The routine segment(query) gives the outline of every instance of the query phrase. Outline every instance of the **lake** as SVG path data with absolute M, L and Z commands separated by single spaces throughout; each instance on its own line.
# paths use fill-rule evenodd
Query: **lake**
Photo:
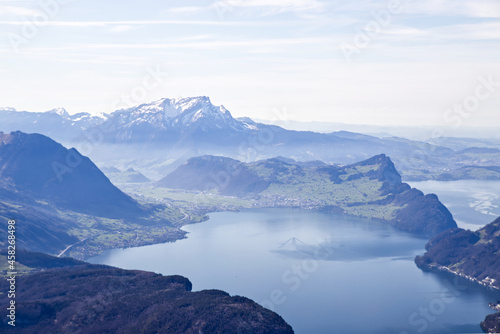
M 442 203 L 451 211 L 459 227 L 476 230 L 493 221 L 500 216 L 500 181 L 485 181 L 462 180 L 458 181 L 451 181 L 447 182 L 435 181 L 408 182 L 411 186 L 420 190 L 426 193 L 433 193 L 437 194 Z
M 244 295 L 279 313 L 299 334 L 350 333 L 410 334 L 415 333 L 481 333 L 479 325 L 486 315 L 494 312 L 486 305 L 500 299 L 500 293 L 448 274 L 423 272 L 412 262 L 415 256 L 423 253 L 426 240 L 368 220 L 296 209 L 258 209 L 239 212 L 210 213 L 210 221 L 184 227 L 189 238 L 175 242 L 135 248 L 110 250 L 89 261 L 130 269 L 139 269 L 158 272 L 166 275 L 177 274 L 188 277 L 193 282 L 193 290 L 220 289 L 235 295 Z M 469 205 L 464 200 L 459 206 Z

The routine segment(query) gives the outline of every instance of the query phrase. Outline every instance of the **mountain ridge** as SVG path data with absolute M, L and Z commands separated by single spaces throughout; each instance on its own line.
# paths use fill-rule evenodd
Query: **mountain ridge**
M 199 221 L 202 217 L 182 211 L 176 207 L 156 202 L 138 202 L 112 184 L 109 180 L 90 159 L 81 155 L 76 149 L 69 149 L 47 137 L 39 134 L 27 134 L 19 132 L 13 132 L 9 134 L 0 133 L 0 246 L 7 246 L 7 222 L 13 219 L 16 223 L 17 243 L 20 248 L 54 254 L 69 254 L 75 257 L 84 258 L 99 254 L 105 249 L 111 248 L 136 246 L 176 240 L 184 237 L 186 233 L 175 226 L 195 220 Z
M 68 258 L 56 258 L 43 254 L 21 251 L 17 260 L 18 264 L 32 270 L 16 278 L 16 327 L 8 325 L 9 317 L 2 317 L 0 324 L 0 331 L 7 333 L 161 333 L 169 334 L 186 333 L 220 333 L 293 334 L 293 329 L 278 315 L 247 298 L 239 296 L 231 296 L 224 291 L 214 290 L 192 291 L 192 283 L 186 278 L 178 275 L 168 276 L 137 270 L 126 270 L 103 265 L 96 265 L 78 261 Z M 0 294 L 0 304 L 3 309 L 8 309 L 10 302 L 7 293 Z M 4 279 L 0 284 L 1 291 L 9 291 L 9 282 Z M 8 252 L 1 252 L 0 257 L 6 259 Z
M 85 213 L 91 213 L 106 216 L 111 218 L 122 217 L 126 214 L 139 214 L 143 211 L 139 204 L 130 197 L 114 186 L 89 158 L 82 156 L 75 148 L 67 149 L 60 144 L 45 136 L 37 134 L 26 134 L 18 131 L 7 134 L 0 132 L 0 178 L 16 186 L 16 188 L 41 198 L 50 199 L 60 206 L 68 208 Z
M 415 262 L 419 268 L 424 270 L 449 272 L 455 275 L 461 276 L 485 286 L 496 289 L 500 289 L 500 217 L 491 223 L 476 231 L 472 231 L 459 228 L 448 230 L 436 236 L 429 241 L 426 246 L 426 254 L 415 257 Z M 497 333 L 500 328 L 500 311 L 499 313 L 488 315 L 481 324 L 481 328 L 487 333 Z
M 429 269 L 437 269 L 451 272 L 457 275 L 465 276 L 481 284 L 495 288 L 500 290 L 500 258 L 497 253 L 500 251 L 500 216 L 496 220 L 475 232 L 459 228 L 451 229 L 440 234 L 431 239 L 426 246 L 426 253 L 422 256 L 417 256 L 415 261 L 419 267 Z
M 204 156 L 192 158 L 155 184 L 158 187 L 200 192 L 207 194 L 213 193 L 225 196 L 233 196 L 251 201 L 253 207 L 296 207 L 347 214 L 384 221 L 404 231 L 432 235 L 457 226 L 451 214 L 435 195 L 426 195 L 402 182 L 400 176 L 390 158 L 382 154 L 355 164 L 344 166 L 300 163 L 274 158 L 246 163 L 231 158 L 216 156 Z
M 43 113 L 16 112 L 8 108 L 0 109 L 0 130 L 11 131 L 37 132 L 51 137 L 61 142 L 81 144 L 89 149 L 89 155 L 101 165 L 116 165 L 126 159 L 125 165 L 139 170 L 150 178 L 159 176 L 169 169 L 167 162 L 178 159 L 180 164 L 191 157 L 207 154 L 212 155 L 223 155 L 247 162 L 279 156 L 305 161 L 318 160 L 334 163 L 350 164 L 383 153 L 391 156 L 398 165 L 405 180 L 427 180 L 468 165 L 489 166 L 500 165 L 500 154 L 495 150 L 465 150 L 458 152 L 444 146 L 394 137 L 382 138 L 344 131 L 325 133 L 287 130 L 279 126 L 259 123 L 247 117 L 234 118 L 224 106 L 216 106 L 205 96 L 172 99 L 165 98 L 118 110 L 104 116 L 95 116 L 85 113 L 70 115 L 62 108 Z M 116 156 L 115 152 L 125 146 L 130 153 L 128 157 Z

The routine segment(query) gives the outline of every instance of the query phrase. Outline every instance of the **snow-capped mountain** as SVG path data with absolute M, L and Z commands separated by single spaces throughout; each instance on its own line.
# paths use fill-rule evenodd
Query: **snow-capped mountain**
M 69 118 L 70 116 L 66 109 L 62 108 L 54 108 L 54 109 L 47 111 L 47 113 L 56 114 L 64 118 Z
M 57 108 L 41 113 L 18 111 L 12 108 L 0 108 L 0 131 L 8 132 L 18 130 L 31 133 L 35 132 L 50 136 L 61 141 L 73 141 L 81 138 L 85 131 L 101 127 L 113 131 L 106 131 L 105 138 L 112 142 L 127 142 L 157 140 L 164 140 L 171 141 L 181 137 L 185 138 L 195 134 L 218 138 L 243 133 L 247 131 L 258 130 L 258 125 L 249 119 L 241 120 L 234 119 L 229 111 L 223 106 L 214 106 L 207 96 L 199 97 L 177 98 L 164 98 L 150 103 L 146 103 L 126 109 L 117 110 L 108 115 L 94 115 L 87 113 L 70 114 L 63 108 Z
M 201 126 L 208 130 L 210 128 L 219 128 L 232 127 L 235 129 L 243 129 L 241 122 L 235 120 L 227 109 L 223 106 L 214 106 L 208 97 L 195 97 L 170 99 L 166 98 L 127 109 L 119 110 L 111 114 L 108 119 L 109 122 L 113 122 L 120 127 L 130 127 L 147 124 L 149 126 L 159 129 L 189 127 L 194 127 Z
M 100 124 L 106 120 L 108 116 L 102 113 L 95 115 L 88 113 L 79 113 L 71 115 L 63 108 L 56 108 L 45 112 L 51 114 L 56 114 L 60 116 L 64 120 L 72 122 L 71 124 L 76 126 L 82 129 L 86 129 L 93 126 Z
M 104 128 L 114 130 L 105 137 L 111 141 L 145 141 L 162 139 L 168 141 L 188 136 L 201 135 L 205 136 L 205 140 L 229 137 L 244 133 L 249 130 L 256 130 L 257 126 L 252 122 L 247 122 L 234 119 L 229 111 L 223 106 L 214 106 L 207 96 L 201 97 L 178 98 L 172 99 L 166 98 L 134 107 L 113 112 L 103 123 Z
M 18 130 L 29 133 L 38 133 L 46 135 L 60 141 L 67 141 L 75 138 L 85 130 L 100 124 L 107 118 L 105 115 L 93 115 L 89 113 L 80 113 L 71 115 L 63 108 L 57 108 L 41 113 L 36 112 L 18 111 L 13 108 L 0 108 L 0 131 L 9 132 Z
M 246 161 L 250 161 L 277 156 L 283 156 L 303 161 L 314 160 L 343 163 L 352 163 L 382 153 L 389 155 L 401 166 L 408 163 L 404 159 L 418 151 L 429 152 L 430 157 L 423 156 L 423 166 L 440 167 L 439 162 L 453 154 L 452 150 L 423 143 L 387 138 L 383 139 L 344 132 L 325 134 L 303 131 L 292 131 L 276 126 L 257 123 L 248 118 L 235 119 L 225 107 L 213 105 L 208 97 L 166 98 L 115 111 L 108 115 L 97 116 L 86 113 L 71 115 L 62 107 L 42 113 L 18 112 L 11 108 L 0 109 L 0 131 L 18 131 L 43 134 L 59 141 L 87 149 L 96 161 L 112 165 L 117 164 L 126 167 L 141 167 L 132 163 L 123 164 L 121 153 L 127 154 L 127 159 L 154 162 L 162 169 L 167 159 L 182 159 L 204 154 L 223 155 Z M 124 144 L 125 146 L 106 145 L 108 144 Z

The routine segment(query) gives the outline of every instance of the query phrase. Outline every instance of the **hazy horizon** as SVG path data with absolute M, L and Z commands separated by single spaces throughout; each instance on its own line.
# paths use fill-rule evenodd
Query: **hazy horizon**
M 289 130 L 302 131 L 312 131 L 320 133 L 327 133 L 343 131 L 354 132 L 375 136 L 380 138 L 393 136 L 400 137 L 412 140 L 434 141 L 434 139 L 451 137 L 462 138 L 489 139 L 496 142 L 500 137 L 498 133 L 496 124 L 486 124 L 482 126 L 472 126 L 462 125 L 458 127 L 449 126 L 429 125 L 391 125 L 359 123 L 327 122 L 314 120 L 310 121 L 299 121 L 288 118 L 287 109 L 277 112 L 271 119 L 264 119 L 256 117 L 251 117 L 252 120 L 258 123 L 276 125 Z M 70 115 L 77 114 L 62 107 L 41 111 L 19 110 L 9 107 L 4 107 L 0 106 L 0 110 L 14 110 L 18 112 L 24 112 L 43 113 L 52 112 L 61 113 L 63 108 Z M 228 111 L 239 119 L 249 118 L 249 116 L 235 116 L 231 110 Z M 151 101 L 144 104 L 153 104 L 157 101 Z M 102 115 L 109 116 L 113 111 Z M 138 107 L 136 105 L 131 108 Z
M 6 2 L 0 8 L 1 42 L 0 46 L 2 106 L 40 112 L 63 106 L 69 113 L 88 112 L 111 112 L 119 107 L 136 105 L 166 97 L 207 95 L 215 105 L 223 105 L 236 117 L 246 116 L 258 119 L 331 122 L 393 126 L 437 126 L 446 128 L 487 127 L 500 122 L 500 73 L 499 69 L 500 3 L 490 0 L 468 1 L 354 1 L 346 4 L 338 1 L 304 0 L 274 0 L 172 1 L 168 3 L 123 1 L 120 6 L 94 1 L 55 0 L 50 7 L 41 2 Z
M 57 332 L 198 333 L 216 334 L 265 333 L 285 334 L 336 333 L 462 333 L 497 332 L 500 321 L 500 0 L 174 0 L 168 1 L 0 0 L 0 244 L 1 272 L 7 279 L 0 282 L 1 332 L 45 333 Z

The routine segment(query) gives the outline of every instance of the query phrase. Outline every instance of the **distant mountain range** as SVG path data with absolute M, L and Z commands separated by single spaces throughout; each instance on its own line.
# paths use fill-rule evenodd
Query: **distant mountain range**
M 191 333 L 218 333 L 237 334 L 244 333 L 267 334 L 293 334 L 293 330 L 280 316 L 245 297 L 232 296 L 221 290 L 208 290 L 192 292 L 192 284 L 187 278 L 180 276 L 163 276 L 155 273 L 133 270 L 126 270 L 100 265 L 93 265 L 67 258 L 56 258 L 43 254 L 22 251 L 18 253 L 18 266 L 31 269 L 16 279 L 16 327 L 8 325 L 9 317 L 3 316 L 0 322 L 0 332 L 5 333 L 158 333 L 170 334 Z M 1 293 L 0 298 L 0 307 L 6 311 L 11 304 L 7 293 Z M 3 278 L 0 283 L 0 291 L 9 291 L 9 282 Z M 0 257 L 6 264 L 7 252 L 1 252 Z
M 298 207 L 352 215 L 385 221 L 397 228 L 408 232 L 432 235 L 457 226 L 448 209 L 441 204 L 436 195 L 425 195 L 402 181 L 391 160 L 386 155 L 378 155 L 367 160 L 347 166 L 329 165 L 319 161 L 301 163 L 285 158 L 275 158 L 249 163 L 244 163 L 227 157 L 205 156 L 192 158 L 161 180 L 155 186 L 192 191 L 198 191 L 238 197 L 252 200 L 252 206 L 267 207 Z
M 291 131 L 280 127 L 255 122 L 248 118 L 233 118 L 230 112 L 222 106 L 214 106 L 208 97 L 167 98 L 116 111 L 108 115 L 93 116 L 86 113 L 71 115 L 61 108 L 44 113 L 17 112 L 12 109 L 0 109 L 0 130 L 43 133 L 63 143 L 79 143 L 90 148 L 87 154 L 101 165 L 114 166 L 120 164 L 124 170 L 132 167 L 150 177 L 163 176 L 191 157 L 207 154 L 227 156 L 248 162 L 282 155 L 299 161 L 320 160 L 331 163 L 349 164 L 383 153 L 392 157 L 405 179 L 420 180 L 431 179 L 440 174 L 466 166 L 500 166 L 500 154 L 496 152 L 458 152 L 446 147 L 394 137 L 383 138 L 342 131 L 325 134 L 306 131 Z
M 72 139 L 81 134 L 84 130 L 100 124 L 107 119 L 106 115 L 95 116 L 88 113 L 80 113 L 71 115 L 63 108 L 57 108 L 46 112 L 40 113 L 22 111 L 18 111 L 12 108 L 0 108 L 0 119 L 1 126 L 0 131 L 6 132 L 21 131 L 28 133 L 38 133 L 43 134 L 59 141 L 68 141 L 68 139 Z
M 132 168 L 122 171 L 114 167 L 100 167 L 101 171 L 106 174 L 114 184 L 129 183 L 145 183 L 152 181 L 141 173 L 137 171 Z
M 229 111 L 222 106 L 214 106 L 208 97 L 198 97 L 194 98 L 164 99 L 123 110 L 114 111 L 102 124 L 102 129 L 113 129 L 103 135 L 108 142 L 136 142 L 186 143 L 197 141 L 220 145 L 227 144 L 228 139 L 240 137 L 257 128 L 255 125 L 240 121 L 233 118 Z
M 104 249 L 135 246 L 178 240 L 186 235 L 178 227 L 189 222 L 202 221 L 204 217 L 174 205 L 167 199 L 156 198 L 154 204 L 141 198 L 140 203 L 118 189 L 87 155 L 98 161 L 98 166 L 109 166 L 105 172 L 116 183 L 150 182 L 148 176 L 155 175 L 159 181 L 147 185 L 153 194 L 159 188 L 172 188 L 209 196 L 215 194 L 250 203 L 252 207 L 298 207 L 367 218 L 385 222 L 401 230 L 424 235 L 438 235 L 429 242 L 426 255 L 415 259 L 419 267 L 446 270 L 498 288 L 499 219 L 477 232 L 459 230 L 452 216 L 435 195 L 426 195 L 402 182 L 402 177 L 415 180 L 500 179 L 500 149 L 486 146 L 468 147 L 461 140 L 445 139 L 436 142 L 453 144 L 453 148 L 394 137 L 382 138 L 344 131 L 324 134 L 305 131 L 292 131 L 276 126 L 257 123 L 248 118 L 235 119 L 225 107 L 212 105 L 208 96 L 160 100 L 98 116 L 87 113 L 71 115 L 61 108 L 42 113 L 19 112 L 8 108 L 0 109 L 0 130 L 14 132 L 0 134 L 0 246 L 5 247 L 7 239 L 6 225 L 9 218 L 17 221 L 18 247 L 22 249 L 85 258 L 101 253 Z M 91 332 L 95 325 L 115 331 L 124 316 L 134 320 L 130 333 L 161 326 L 176 331 L 198 332 L 220 327 L 222 332 L 293 333 L 281 318 L 246 299 L 215 291 L 191 293 L 188 280 L 182 277 L 166 278 L 154 274 L 83 264 L 79 262 L 46 259 L 50 265 L 47 271 L 20 278 L 20 293 L 25 303 L 20 311 L 26 320 L 22 332 L 43 332 L 56 323 Z M 112 303 L 106 306 L 103 320 L 96 311 L 86 318 L 79 318 L 78 310 L 91 309 L 93 301 L 101 301 L 112 294 Z M 235 316 L 249 313 L 257 315 L 261 322 L 246 322 Z M 117 282 L 108 294 L 103 295 L 100 288 L 105 281 Z M 157 310 L 158 305 L 179 311 L 168 318 Z M 91 302 L 79 297 L 83 285 L 92 296 Z M 67 148 L 47 136 L 84 149 Z M 20 269 L 31 272 L 30 260 L 30 256 Z
M 440 181 L 467 180 L 483 180 L 487 181 L 500 180 L 500 166 L 465 166 L 453 171 L 446 172 L 432 177 L 432 179 Z
M 500 144 L 500 137 L 497 130 L 493 126 L 487 127 L 478 127 L 442 128 L 438 125 L 431 126 L 409 125 L 402 126 L 398 125 L 353 124 L 323 121 L 296 121 L 283 117 L 280 120 L 275 118 L 271 120 L 254 118 L 255 121 L 262 123 L 275 125 L 298 131 L 311 131 L 323 133 L 328 133 L 340 131 L 346 131 L 367 134 L 378 137 L 403 137 L 411 140 L 433 142 L 438 145 L 452 148 L 459 151 L 463 144 L 464 148 L 472 146 L 498 147 Z M 441 137 L 435 139 L 435 134 L 437 129 L 442 131 Z M 282 111 L 283 115 L 286 116 L 286 111 Z M 359 119 L 362 124 L 365 120 Z M 467 142 L 462 140 L 467 138 Z

